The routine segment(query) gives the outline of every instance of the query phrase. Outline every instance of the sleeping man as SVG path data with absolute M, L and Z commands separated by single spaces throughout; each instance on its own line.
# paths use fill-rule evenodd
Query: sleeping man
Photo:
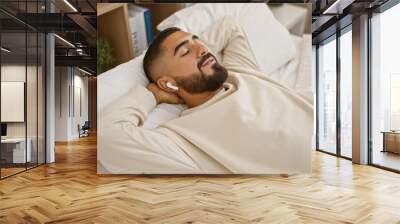
M 162 31 L 152 43 L 146 53 L 143 63 L 145 72 L 151 83 L 146 88 L 139 86 L 134 88 L 127 94 L 107 107 L 99 116 L 99 159 L 101 167 L 110 173 L 153 174 L 167 174 L 202 173 L 210 174 L 233 173 L 268 174 L 310 172 L 311 142 L 313 122 L 313 107 L 309 99 L 294 91 L 273 81 L 261 72 L 247 41 L 245 33 L 234 19 L 225 17 L 203 34 L 200 38 L 190 33 L 184 32 L 177 28 L 170 28 Z M 186 104 L 188 109 L 184 110 L 179 117 L 168 121 L 154 129 L 146 129 L 142 127 L 147 116 L 159 103 Z

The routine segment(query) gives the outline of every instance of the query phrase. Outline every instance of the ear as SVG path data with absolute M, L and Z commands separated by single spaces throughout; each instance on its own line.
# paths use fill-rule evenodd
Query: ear
M 171 77 L 165 76 L 163 76 L 159 78 L 156 82 L 157 86 L 161 89 L 166 92 L 173 93 L 177 91 L 177 90 L 172 89 L 167 86 L 167 84 L 168 82 L 174 85 L 176 85 L 175 79 L 174 81 Z

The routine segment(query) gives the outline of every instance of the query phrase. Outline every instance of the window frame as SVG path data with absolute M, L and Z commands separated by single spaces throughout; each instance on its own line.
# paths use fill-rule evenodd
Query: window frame
M 367 22 L 368 26 L 367 35 L 368 44 L 367 42 L 368 47 L 367 62 L 368 66 L 367 70 L 368 94 L 367 99 L 368 97 L 368 108 L 367 112 L 368 122 L 367 126 L 368 138 L 368 154 L 367 152 L 368 160 L 368 165 L 379 168 L 385 170 L 397 173 L 400 173 L 400 170 L 381 165 L 373 162 L 373 141 L 372 118 L 372 104 L 373 106 L 372 97 L 373 90 L 372 85 L 372 57 L 373 53 L 372 48 L 372 40 L 373 42 L 372 33 L 373 30 L 372 25 L 373 14 L 379 14 L 383 13 L 388 10 L 397 5 L 400 4 L 400 0 L 389 0 L 381 5 L 368 11 L 368 18 Z
M 316 79 L 316 119 L 315 123 L 316 127 L 315 126 L 316 134 L 316 151 L 322 152 L 327 154 L 346 159 L 351 161 L 352 158 L 342 155 L 341 150 L 341 130 L 340 105 L 341 101 L 340 96 L 341 73 L 340 56 L 340 37 L 348 32 L 352 32 L 352 23 L 347 24 L 347 25 L 328 37 L 320 41 L 316 45 L 316 73 L 315 71 L 316 76 L 315 81 Z M 326 44 L 332 41 L 336 41 L 336 102 L 336 153 L 329 152 L 325 150 L 320 148 L 319 139 L 319 133 L 320 129 L 319 124 L 319 116 L 318 116 L 320 108 L 319 95 L 319 86 L 320 82 L 319 77 L 319 49 L 321 44 Z

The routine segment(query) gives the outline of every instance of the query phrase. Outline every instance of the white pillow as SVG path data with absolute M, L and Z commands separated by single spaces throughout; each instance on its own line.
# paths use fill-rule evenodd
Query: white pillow
M 165 19 L 159 24 L 157 25 L 157 29 L 161 31 L 167 28 L 175 26 L 185 31 L 197 34 L 201 34 L 206 29 L 216 21 L 223 17 L 229 15 L 231 16 L 240 15 L 241 10 L 247 5 L 244 3 L 198 3 L 185 8 L 178 11 L 172 15 Z
M 149 82 L 143 68 L 143 60 L 145 52 L 139 56 L 108 71 L 101 74 L 97 77 L 97 97 L 98 113 L 109 104 L 115 100 L 129 92 L 129 90 L 139 85 L 146 87 L 149 83 Z M 179 116 L 182 111 L 188 107 L 185 105 L 159 104 L 148 116 L 142 127 L 149 129 L 154 128 L 167 121 Z
M 143 58 L 145 53 L 144 53 L 131 60 L 101 74 L 97 78 L 97 84 L 98 112 L 102 110 L 106 106 L 123 95 L 129 92 L 129 90 L 137 85 L 146 86 L 150 83 L 149 82 L 144 72 L 143 65 Z
M 182 30 L 200 35 L 211 25 L 218 20 L 227 15 L 236 17 L 246 34 L 250 46 L 254 54 L 259 66 L 264 73 L 269 74 L 285 64 L 296 56 L 296 49 L 294 44 L 287 29 L 275 19 L 267 4 L 263 3 L 198 3 L 183 9 L 175 13 L 160 23 L 156 28 L 160 31 L 173 26 L 181 28 Z

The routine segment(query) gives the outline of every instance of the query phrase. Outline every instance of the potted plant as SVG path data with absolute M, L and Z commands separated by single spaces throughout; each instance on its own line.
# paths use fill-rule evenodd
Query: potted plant
M 102 38 L 98 38 L 97 41 L 97 73 L 100 74 L 112 68 L 114 64 L 115 60 L 113 56 L 112 55 L 112 48 L 107 40 L 106 40 Z

